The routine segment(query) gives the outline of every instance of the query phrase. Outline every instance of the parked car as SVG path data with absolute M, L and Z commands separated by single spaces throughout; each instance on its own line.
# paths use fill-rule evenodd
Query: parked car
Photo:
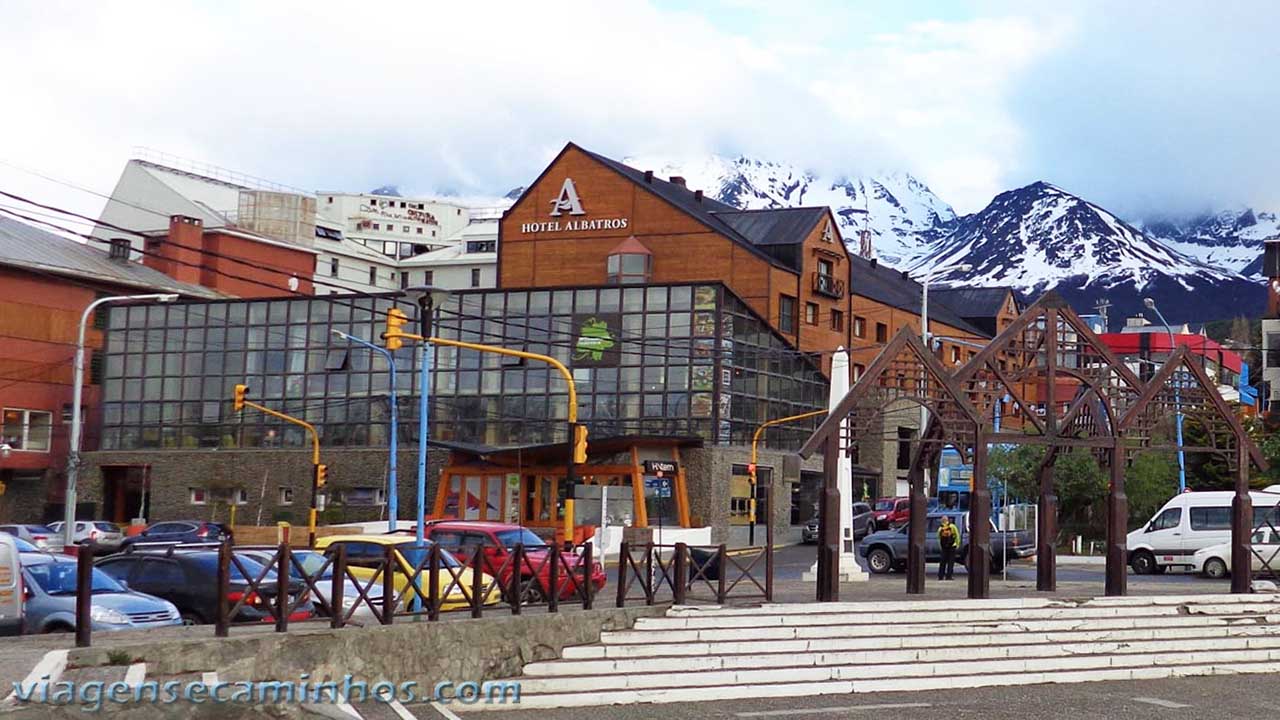
M 1269 527 L 1254 532 L 1251 538 L 1251 563 L 1253 572 L 1273 571 L 1280 575 L 1280 534 Z M 1192 563 L 1193 571 L 1212 579 L 1226 578 L 1232 571 L 1231 548 L 1230 541 L 1198 550 L 1193 556 Z
M 221 524 L 195 520 L 188 521 L 168 521 L 153 523 L 137 535 L 123 538 L 120 544 L 121 549 L 135 545 L 154 544 L 184 544 L 215 543 L 232 538 L 231 528 Z
M 852 506 L 852 526 L 855 541 L 860 541 L 874 531 L 874 521 L 875 513 L 871 505 L 863 502 L 854 502 Z M 815 515 L 802 527 L 801 534 L 802 542 L 806 544 L 818 543 L 819 539 L 819 517 Z
M 138 548 L 134 551 L 107 556 L 96 562 L 97 567 L 115 579 L 125 581 L 128 587 L 169 601 L 178 608 L 183 624 L 210 624 L 217 618 L 217 574 L 218 552 L 209 550 L 182 550 L 174 547 L 164 551 Z M 243 571 L 235 562 L 231 565 L 228 599 L 233 605 L 248 593 L 248 597 L 231 621 L 237 622 L 268 622 L 274 619 L 268 605 L 273 602 L 280 587 L 274 571 L 266 569 L 252 558 L 242 558 Z M 290 621 L 305 620 L 313 615 L 313 605 L 306 595 L 305 584 L 286 581 L 286 589 L 297 608 L 289 616 Z M 257 578 L 265 569 L 266 575 L 256 592 L 250 590 L 250 580 Z M 253 576 L 246 579 L 244 572 Z
M 1196 569 L 1194 555 L 1199 550 L 1230 541 L 1233 492 L 1227 491 L 1184 492 L 1170 499 L 1145 526 L 1129 533 L 1127 539 L 1130 566 L 1136 574 L 1162 573 L 1169 568 Z M 1280 524 L 1276 516 L 1280 495 L 1280 485 L 1272 485 L 1263 490 L 1250 493 L 1253 509 L 1253 528 L 1261 527 L 1269 517 L 1273 523 Z
M 31 543 L 41 550 L 57 553 L 64 552 L 64 541 L 62 536 L 45 525 L 25 524 L 8 524 L 0 526 L 0 532 L 4 532 Z
M 24 629 L 27 633 L 69 632 L 76 628 L 77 561 L 55 555 L 29 555 L 23 558 L 23 574 L 26 590 Z M 109 631 L 178 625 L 182 623 L 180 612 L 172 603 L 128 588 L 98 568 L 93 568 L 91 576 L 91 599 L 90 618 L 93 631 Z
M 907 522 L 910 513 L 909 498 L 905 497 L 885 497 L 877 500 L 873 509 L 874 530 L 882 530 L 898 526 Z
M 7 534 L 0 533 L 0 636 L 16 635 L 22 633 L 25 590 L 21 569 L 20 544 L 25 542 Z
M 498 578 L 504 591 L 510 587 L 514 569 L 508 559 L 517 544 L 523 544 L 527 564 L 523 564 L 520 573 L 523 587 L 527 587 L 522 596 L 527 602 L 543 602 L 551 595 L 550 570 L 550 549 L 546 541 L 525 527 L 513 524 L 482 521 L 443 521 L 432 524 L 425 530 L 429 538 L 454 553 L 463 562 L 470 566 L 474 561 L 476 546 L 483 547 L 484 562 L 483 571 Z M 582 557 L 575 553 L 564 553 L 557 583 L 558 599 L 571 599 L 580 591 L 582 572 Z M 607 577 L 599 560 L 593 560 L 590 572 L 593 592 L 599 591 L 607 583 Z
M 290 563 L 290 579 L 305 584 L 304 575 L 312 580 L 315 586 L 312 592 L 319 595 L 323 603 L 314 602 L 316 615 L 327 617 L 328 613 L 324 608 L 331 606 L 333 575 L 333 566 L 323 554 L 309 550 L 294 550 L 291 554 L 294 561 Z M 345 582 L 343 589 L 342 613 L 362 622 L 377 621 L 376 616 L 353 583 Z M 269 565 L 278 560 L 278 547 L 236 548 L 236 554 L 253 560 L 263 565 Z M 373 603 L 381 602 L 382 586 L 376 583 L 365 591 L 364 595 Z
M 909 525 L 905 525 L 889 530 L 883 530 L 872 533 L 859 545 L 858 552 L 866 561 L 869 570 L 873 573 L 884 573 L 905 568 L 907 563 Z M 1004 559 L 1026 557 L 1034 554 L 1034 547 L 1026 531 L 998 531 L 991 522 L 991 572 L 998 572 L 1003 569 Z M 967 557 L 970 533 L 967 513 L 937 513 L 927 516 L 925 544 L 926 563 L 935 563 L 941 560 L 941 548 L 937 534 L 943 515 L 949 516 L 961 528 L 961 546 L 956 557 L 957 562 L 964 563 Z
M 381 535 L 342 535 L 317 538 L 316 549 L 327 554 L 340 545 L 345 548 L 347 564 L 352 575 L 366 582 L 375 577 L 384 562 L 386 547 L 392 547 L 396 568 L 393 581 L 397 593 L 403 595 L 403 602 L 406 606 L 416 598 L 414 593 L 405 591 L 416 568 L 420 566 L 424 568 L 418 579 L 423 584 L 422 591 L 424 597 L 429 592 L 425 585 L 429 572 L 427 555 L 430 551 L 431 541 L 427 540 L 422 548 L 417 546 L 416 538 L 399 534 Z M 442 567 L 437 587 L 442 599 L 441 606 L 442 611 L 469 608 L 473 581 L 472 571 L 442 547 L 441 556 Z M 500 587 L 489 575 L 480 577 L 483 605 L 497 604 L 501 599 Z M 453 573 L 457 573 L 460 582 L 454 582 Z M 443 568 L 453 568 L 452 572 Z
M 120 527 L 114 523 L 103 521 L 76 521 L 73 537 L 73 542 L 78 543 L 88 541 L 107 551 L 118 549 L 125 537 L 124 533 Z M 59 521 L 48 524 L 48 528 L 58 535 L 64 537 L 65 522 Z

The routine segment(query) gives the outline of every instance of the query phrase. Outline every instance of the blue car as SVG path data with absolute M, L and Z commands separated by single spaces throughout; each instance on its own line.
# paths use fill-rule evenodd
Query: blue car
M 224 539 L 232 539 L 231 529 L 223 524 L 194 520 L 188 521 L 166 521 L 153 523 L 137 535 L 124 538 L 120 545 L 121 550 L 134 546 L 172 544 L 182 544 L 186 545 L 219 543 Z
M 63 557 L 33 553 L 21 553 L 26 594 L 24 629 L 27 633 L 71 632 L 76 628 L 77 561 Z M 91 576 L 91 627 L 94 632 L 150 628 L 182 624 L 180 613 L 172 603 L 143 593 L 133 591 L 95 567 Z

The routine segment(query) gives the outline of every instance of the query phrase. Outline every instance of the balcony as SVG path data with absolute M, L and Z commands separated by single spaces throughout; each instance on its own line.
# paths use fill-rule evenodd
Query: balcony
M 831 275 L 815 272 L 812 276 L 812 291 L 817 294 L 837 299 L 843 298 L 845 293 L 845 285 L 844 281 Z

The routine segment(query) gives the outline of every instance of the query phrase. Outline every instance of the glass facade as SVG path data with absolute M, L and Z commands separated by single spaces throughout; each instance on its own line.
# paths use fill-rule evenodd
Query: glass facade
M 647 285 L 535 290 L 466 291 L 454 294 L 436 311 L 435 332 L 440 337 L 552 355 L 571 369 L 578 398 L 578 416 L 596 438 L 624 435 L 697 436 L 709 444 L 747 444 L 761 421 L 825 407 L 827 386 L 816 359 L 791 348 L 742 302 L 719 285 Z M 385 312 L 395 304 L 414 319 L 417 307 L 403 298 L 326 296 L 304 299 L 188 303 L 114 308 L 110 316 L 105 353 L 102 449 L 234 447 L 304 447 L 307 440 L 300 429 L 249 410 L 237 415 L 230 406 L 234 384 L 247 383 L 250 399 L 317 425 L 325 446 L 385 446 L 389 438 L 388 367 L 381 355 L 333 335 L 334 329 L 377 342 L 385 327 Z M 439 345 L 433 353 L 430 435 L 435 439 L 503 446 L 565 441 L 567 434 L 568 387 L 561 374 L 540 363 Z M 412 342 L 396 353 L 402 442 L 416 441 L 417 371 Z M 765 439 L 768 447 L 794 450 L 817 424 L 816 420 L 772 428 Z

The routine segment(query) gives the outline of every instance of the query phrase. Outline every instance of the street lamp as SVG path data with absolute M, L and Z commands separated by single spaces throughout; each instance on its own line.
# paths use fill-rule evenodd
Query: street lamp
M 966 263 L 946 267 L 936 268 L 928 273 L 921 279 L 922 291 L 921 318 L 921 340 L 925 347 L 926 352 L 932 352 L 928 320 L 928 295 L 929 285 L 934 277 L 943 273 L 953 271 L 961 273 L 971 272 L 973 265 Z M 928 409 L 922 404 L 920 410 L 920 425 L 919 430 L 921 443 L 923 442 L 928 418 Z M 924 479 L 927 487 L 929 479 L 929 470 L 924 469 Z
M 154 293 L 122 296 L 110 296 L 96 299 L 85 308 L 79 323 L 77 344 L 74 360 L 73 405 L 65 495 L 64 522 L 64 536 L 66 545 L 71 546 L 74 542 L 75 513 L 78 472 L 80 463 L 80 453 L 82 414 L 81 400 L 84 368 L 84 351 L 86 328 L 89 317 L 97 307 L 104 304 L 134 301 L 147 301 L 151 300 L 162 303 L 171 303 L 178 299 L 180 295 L 173 293 Z
M 396 365 L 392 352 L 373 343 L 334 328 L 332 333 L 346 340 L 366 347 L 381 354 L 387 359 L 390 374 L 389 391 L 390 413 L 390 425 L 388 487 L 387 499 L 389 520 L 389 531 L 393 532 L 397 529 L 398 517 L 398 483 L 397 479 L 398 449 L 398 404 L 396 390 Z
M 429 431 L 429 392 L 432 349 L 428 341 L 431 337 L 431 317 L 435 308 L 443 305 L 450 293 L 448 289 L 427 285 L 409 288 L 402 292 L 405 296 L 416 301 L 419 307 L 419 333 L 423 339 L 419 346 L 420 350 L 419 365 L 420 369 L 419 386 L 419 418 L 418 471 L 416 495 L 416 542 L 419 547 L 424 543 L 425 497 L 427 466 L 427 446 Z
M 1180 394 L 1181 379 L 1175 379 L 1176 438 L 1179 469 L 1179 493 L 1186 492 L 1186 484 L 1185 461 L 1183 446 L 1183 414 L 1181 409 Z M 1155 313 L 1160 321 L 1164 325 L 1170 340 L 1170 355 L 1172 355 L 1176 347 L 1176 339 L 1171 327 L 1156 305 L 1154 298 L 1144 298 L 1144 305 Z

